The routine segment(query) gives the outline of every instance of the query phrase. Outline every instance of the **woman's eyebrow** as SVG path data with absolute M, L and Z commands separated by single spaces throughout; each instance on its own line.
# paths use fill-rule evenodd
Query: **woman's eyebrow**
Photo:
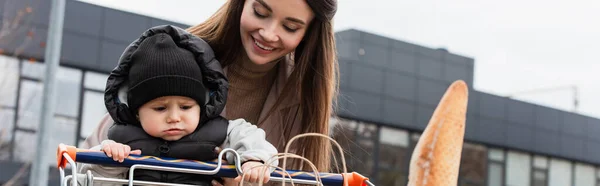
M 256 1 L 266 8 L 268 11 L 272 12 L 272 11 L 271 7 L 262 0 L 256 0 Z
M 290 17 L 285 18 L 290 21 L 295 22 L 300 24 L 305 25 L 305 22 L 299 19 Z
M 255 1 L 261 4 L 261 5 L 265 7 L 268 11 L 273 12 L 270 6 L 265 2 L 263 1 L 265 0 L 257 0 Z M 285 18 L 290 21 L 298 23 L 304 25 L 305 25 L 307 24 L 303 21 L 299 19 L 290 17 Z

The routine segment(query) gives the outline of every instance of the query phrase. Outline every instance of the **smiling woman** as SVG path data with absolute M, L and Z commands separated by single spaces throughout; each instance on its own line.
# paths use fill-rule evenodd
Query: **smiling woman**
M 337 93 L 338 69 L 332 23 L 332 19 L 337 9 L 337 0 L 316 1 L 294 0 L 279 1 L 273 0 L 230 0 L 205 22 L 187 30 L 209 42 L 220 62 L 225 68 L 230 85 L 227 107 L 223 114 L 229 118 L 242 117 L 266 130 L 268 139 L 281 151 L 288 140 L 297 134 L 311 132 L 329 134 L 328 126 L 329 118 L 332 114 L 332 104 Z M 297 152 L 311 160 L 321 171 L 329 170 L 330 144 L 326 140 L 317 138 L 306 138 L 293 145 L 303 144 L 294 148 Z M 308 168 L 308 166 L 295 163 L 289 168 L 294 169 Z

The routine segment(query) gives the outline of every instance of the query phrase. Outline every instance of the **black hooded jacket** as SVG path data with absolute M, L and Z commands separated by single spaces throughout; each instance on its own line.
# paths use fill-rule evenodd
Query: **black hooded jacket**
M 107 81 L 105 92 L 105 105 L 115 124 L 110 128 L 108 136 L 111 140 L 131 146 L 131 149 L 142 149 L 142 155 L 209 161 L 216 159 L 218 154 L 214 152 L 215 147 L 219 146 L 225 141 L 227 134 L 228 121 L 219 115 L 224 108 L 227 97 L 228 82 L 219 63 L 215 58 L 213 50 L 206 42 L 180 28 L 169 25 L 164 25 L 151 28 L 143 33 L 140 38 L 131 43 L 120 57 L 118 65 L 110 74 Z M 171 36 L 178 46 L 192 52 L 204 76 L 203 83 L 209 91 L 209 98 L 205 104 L 199 103 L 202 107 L 200 124 L 194 132 L 177 141 L 168 141 L 150 136 L 144 132 L 135 116 L 127 106 L 127 83 L 128 73 L 132 63 L 131 57 L 143 40 L 157 33 L 165 33 Z M 213 177 L 189 174 L 142 170 L 135 170 L 135 180 L 154 181 L 200 185 L 209 185 Z

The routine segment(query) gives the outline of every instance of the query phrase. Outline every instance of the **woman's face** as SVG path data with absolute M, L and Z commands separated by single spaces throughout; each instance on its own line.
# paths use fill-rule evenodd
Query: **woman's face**
M 243 46 L 251 62 L 243 65 L 256 69 L 269 69 L 276 64 L 271 62 L 294 51 L 302 39 L 308 27 L 314 16 L 313 12 L 304 0 L 246 0 L 241 17 L 240 26 L 241 37 Z

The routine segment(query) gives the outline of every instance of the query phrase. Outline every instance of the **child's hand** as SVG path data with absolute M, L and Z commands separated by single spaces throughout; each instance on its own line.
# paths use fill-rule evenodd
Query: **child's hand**
M 102 151 L 105 152 L 108 157 L 112 157 L 114 161 L 116 161 L 123 162 L 125 158 L 129 156 L 129 154 L 134 154 L 139 155 L 141 154 L 141 150 L 133 150 L 132 152 L 130 146 L 119 143 L 117 143 L 113 141 L 106 141 L 102 143 Z
M 270 177 L 270 172 L 268 167 L 264 166 L 264 164 L 260 162 L 252 161 L 247 161 L 249 162 L 245 162 L 242 166 L 242 170 L 245 175 L 243 182 L 244 181 L 254 183 L 258 183 L 260 180 L 260 176 L 264 173 L 263 179 L 263 183 L 267 183 L 269 181 Z M 242 176 L 243 175 L 240 175 L 234 179 L 237 182 L 241 182 Z M 257 167 L 258 168 L 253 168 L 253 167 Z

